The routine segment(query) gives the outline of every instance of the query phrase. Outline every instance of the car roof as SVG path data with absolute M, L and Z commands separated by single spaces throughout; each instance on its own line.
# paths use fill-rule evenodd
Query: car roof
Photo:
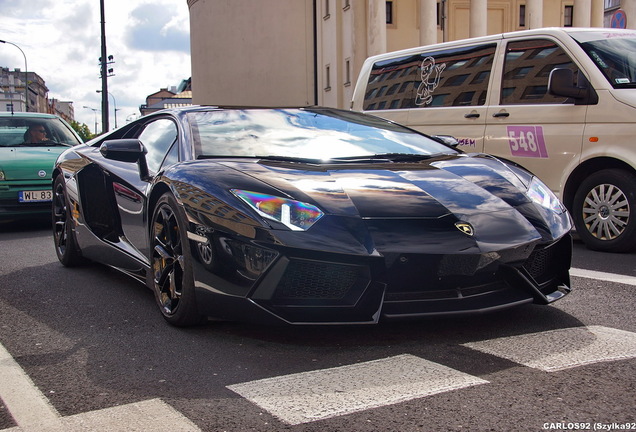
M 8 112 L 0 112 L 0 117 L 9 117 L 32 118 L 59 118 L 58 116 L 51 114 L 46 113 L 28 112 L 16 112 L 12 113 Z
M 543 27 L 534 29 L 514 31 L 451 41 L 422 46 L 408 48 L 391 52 L 383 53 L 368 57 L 365 62 L 366 64 L 402 56 L 417 54 L 424 50 L 452 48 L 469 44 L 475 44 L 493 42 L 501 40 L 519 37 L 542 36 L 550 35 L 555 37 L 583 32 L 590 33 L 596 32 L 633 34 L 635 30 L 627 29 L 601 28 L 558 27 Z

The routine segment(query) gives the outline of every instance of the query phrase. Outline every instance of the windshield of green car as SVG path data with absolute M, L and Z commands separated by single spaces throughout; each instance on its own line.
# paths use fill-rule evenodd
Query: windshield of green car
M 609 31 L 598 31 L 596 32 L 572 32 L 571 36 L 577 41 L 594 63 L 601 71 L 614 88 L 636 88 L 636 31 L 630 31 L 615 32 Z
M 282 158 L 324 161 L 330 160 L 375 157 L 386 155 L 401 155 L 428 156 L 440 154 L 457 154 L 456 150 L 418 132 L 379 118 L 348 111 L 325 108 L 304 108 L 300 109 L 230 109 L 192 112 L 187 115 L 191 127 L 196 157 L 249 157 Z
M 65 123 L 58 118 L 52 117 L 29 117 L 28 116 L 4 116 L 0 117 L 0 147 L 20 147 L 25 146 L 29 147 L 38 146 L 73 146 L 81 143 L 76 136 Z

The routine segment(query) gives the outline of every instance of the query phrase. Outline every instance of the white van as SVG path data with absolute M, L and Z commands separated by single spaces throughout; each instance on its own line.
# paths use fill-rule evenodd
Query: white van
M 486 152 L 514 161 L 540 177 L 561 199 L 571 212 L 579 236 L 590 249 L 617 252 L 636 250 L 636 30 L 560 28 L 543 28 L 408 49 L 367 58 L 363 66 L 353 95 L 352 109 L 378 115 L 433 135 L 452 135 L 459 140 L 460 148 L 469 152 Z

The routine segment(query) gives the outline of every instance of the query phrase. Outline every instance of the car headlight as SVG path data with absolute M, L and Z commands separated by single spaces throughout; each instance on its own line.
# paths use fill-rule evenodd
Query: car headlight
M 540 180 L 536 177 L 533 177 L 531 182 L 525 194 L 534 202 L 545 208 L 553 211 L 558 214 L 564 213 L 565 209 L 559 200 L 549 188 Z
M 296 231 L 304 231 L 308 229 L 320 219 L 324 214 L 321 210 L 314 205 L 267 194 L 236 189 L 230 189 L 232 193 L 251 207 L 262 217 L 280 222 L 289 228 Z

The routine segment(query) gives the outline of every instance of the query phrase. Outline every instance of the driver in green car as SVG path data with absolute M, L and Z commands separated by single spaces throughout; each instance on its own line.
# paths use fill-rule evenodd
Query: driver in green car
M 47 141 L 47 135 L 46 130 L 42 124 L 32 124 L 27 130 L 24 135 L 24 143 L 38 143 L 42 142 Z

